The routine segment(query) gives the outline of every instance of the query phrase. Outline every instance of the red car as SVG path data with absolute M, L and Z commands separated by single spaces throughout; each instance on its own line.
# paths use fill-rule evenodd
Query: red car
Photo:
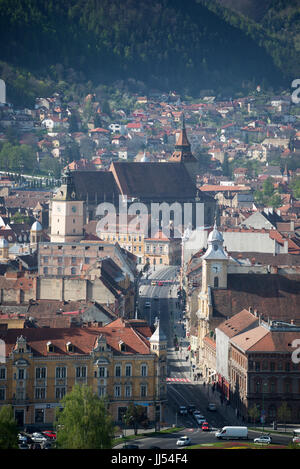
M 208 422 L 203 422 L 201 429 L 202 427 L 202 431 L 209 431 L 209 426 Z
M 50 439 L 56 439 L 56 432 L 52 431 L 48 430 L 50 431 L 43 431 L 42 433 L 47 437 Z

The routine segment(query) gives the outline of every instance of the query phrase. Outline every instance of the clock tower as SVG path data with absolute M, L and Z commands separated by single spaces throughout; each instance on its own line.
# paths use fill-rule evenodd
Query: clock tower
M 51 207 L 51 242 L 60 243 L 69 243 L 80 242 L 84 235 L 83 228 L 85 220 L 85 209 L 84 202 L 78 199 L 71 172 L 68 168 L 63 175 L 62 180 L 62 184 L 53 197 Z
M 212 330 L 214 329 L 213 306 L 212 299 L 212 290 L 217 289 L 227 289 L 227 283 L 228 257 L 223 248 L 223 236 L 217 229 L 216 222 L 213 229 L 208 237 L 208 247 L 206 252 L 202 257 L 202 287 L 198 297 L 198 309 L 197 313 L 198 323 L 198 336 L 199 358 L 202 356 L 203 340 L 206 335 Z
M 217 229 L 216 223 L 215 222 L 213 230 L 208 237 L 208 247 L 206 253 L 202 257 L 202 292 L 207 292 L 208 287 L 215 288 L 227 288 L 227 279 L 228 257 L 223 248 L 223 244 L 224 240 L 222 235 Z

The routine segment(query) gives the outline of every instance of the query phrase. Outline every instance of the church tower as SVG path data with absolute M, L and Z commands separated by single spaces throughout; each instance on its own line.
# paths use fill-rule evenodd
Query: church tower
M 214 322 L 213 313 L 212 290 L 217 289 L 227 289 L 227 283 L 228 263 L 229 259 L 223 248 L 223 242 L 224 242 L 222 234 L 219 232 L 215 223 L 213 228 L 208 237 L 208 249 L 202 257 L 202 287 L 198 297 L 198 309 L 197 313 L 198 323 L 198 335 L 199 357 L 201 357 L 204 337 L 213 330 L 215 326 Z
M 85 221 L 85 207 L 84 202 L 78 199 L 72 175 L 69 169 L 67 169 L 62 178 L 62 184 L 55 194 L 52 200 L 51 219 L 51 242 L 60 243 L 73 243 L 80 242 L 84 235 L 83 228 Z
M 223 246 L 224 240 L 222 235 L 217 229 L 216 222 L 213 229 L 210 233 L 208 237 L 208 247 L 206 253 L 202 257 L 202 292 L 207 292 L 208 287 L 217 288 L 227 288 L 227 276 L 228 256 L 224 251 Z
M 187 136 L 185 125 L 185 120 L 183 114 L 182 121 L 181 130 L 178 137 L 175 145 L 175 149 L 172 155 L 169 159 L 169 162 L 174 163 L 179 163 L 184 164 L 190 176 L 194 183 L 196 183 L 196 177 L 199 171 L 198 170 L 199 167 L 197 158 L 192 154 L 191 150 L 191 146 Z

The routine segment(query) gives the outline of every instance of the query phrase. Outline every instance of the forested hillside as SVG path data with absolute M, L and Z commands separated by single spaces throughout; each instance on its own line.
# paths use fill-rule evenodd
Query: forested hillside
M 29 77 L 32 86 L 46 90 L 49 84 L 65 81 L 88 82 L 110 84 L 118 80 L 136 79 L 149 87 L 164 90 L 174 89 L 198 97 L 200 89 L 210 89 L 228 95 L 263 82 L 275 87 L 283 83 L 282 72 L 274 64 L 270 54 L 256 43 L 254 35 L 250 35 L 196 0 L 183 1 L 177 0 L 72 0 L 0 0 L 0 75 L 8 84 L 8 91 L 14 99 L 31 99 L 26 84 Z
M 256 43 L 263 47 L 266 51 L 273 59 L 276 65 L 287 79 L 300 78 L 300 0 L 197 0 L 202 4 L 207 6 L 208 8 L 230 24 L 235 25 L 255 40 Z

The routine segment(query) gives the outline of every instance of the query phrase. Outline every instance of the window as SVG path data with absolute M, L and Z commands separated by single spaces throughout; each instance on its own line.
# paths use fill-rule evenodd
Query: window
M 85 366 L 79 367 L 81 366 L 77 367 L 76 368 L 76 378 L 85 378 L 86 376 L 86 368 Z
M 89 257 L 85 257 L 84 262 L 85 264 L 89 264 L 90 262 L 90 258 Z
M 45 399 L 46 395 L 46 389 L 44 388 L 36 388 L 35 391 L 35 399 Z
M 76 264 L 76 257 L 71 257 L 71 262 L 73 265 Z
M 130 385 L 126 385 L 125 388 L 125 397 L 131 397 L 132 393 L 132 386 Z
M 214 277 L 214 288 L 218 288 L 219 286 L 219 278 L 218 277 Z
M 72 267 L 71 269 L 71 273 L 72 275 L 76 275 L 76 268 Z
M 46 378 L 46 367 L 40 367 L 36 368 L 36 379 L 42 379 Z
M 49 258 L 47 257 L 49 256 L 44 256 L 43 258 L 44 264 L 48 263 Z
M 114 397 L 120 397 L 121 395 L 121 386 L 119 385 L 115 385 L 114 388 Z
M 102 397 L 106 396 L 106 387 L 104 386 L 99 386 L 98 389 L 98 397 Z
M 57 275 L 63 275 L 63 271 L 62 267 L 58 267 L 57 270 Z
M 275 371 L 275 362 L 270 362 L 270 371 Z
M 43 273 L 46 274 L 48 274 L 48 267 L 44 267 L 43 269 Z
M 57 367 L 56 370 L 56 378 L 65 378 L 66 376 L 66 367 Z
M 255 362 L 255 371 L 260 371 L 260 362 Z
M 5 380 L 6 378 L 6 369 L 7 368 L 3 367 L 1 368 L 0 369 L 0 379 Z
M 140 389 L 140 396 L 142 397 L 146 397 L 147 395 L 147 385 L 145 384 L 141 384 Z
M 121 365 L 116 365 L 115 368 L 115 375 L 116 377 L 120 377 L 121 375 Z
M 56 399 L 60 400 L 65 396 L 66 392 L 66 388 L 64 387 L 56 387 L 55 392 Z
M 142 364 L 141 367 L 141 376 L 147 376 L 148 372 L 148 368 L 146 364 Z
M 99 367 L 99 377 L 103 378 L 106 377 L 106 368 L 104 367 Z
M 4 401 L 6 396 L 5 395 L 5 389 L 1 389 L 0 387 L 0 401 Z
M 59 257 L 57 258 L 58 264 L 62 264 L 63 260 L 63 258 L 61 257 Z
M 131 364 L 127 364 L 125 368 L 125 376 L 128 377 L 132 376 L 132 368 Z
M 25 370 L 23 369 L 18 369 L 18 379 L 20 380 L 24 380 L 25 378 Z

